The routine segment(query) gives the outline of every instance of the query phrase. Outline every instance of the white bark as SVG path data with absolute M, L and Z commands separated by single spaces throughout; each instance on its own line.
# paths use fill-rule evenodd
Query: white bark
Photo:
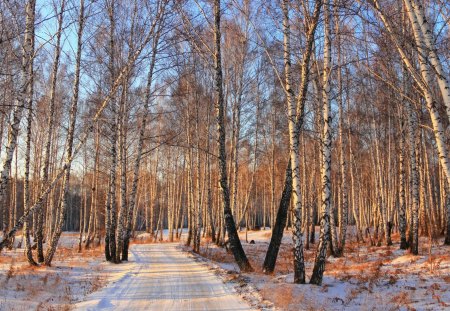
M 447 182 L 450 182 L 450 165 L 447 146 L 445 142 L 444 128 L 438 111 L 436 100 L 431 91 L 433 83 L 428 64 L 425 58 L 426 53 L 425 52 L 422 45 L 418 45 L 418 53 L 420 69 L 420 75 L 418 74 L 408 58 L 401 44 L 399 39 L 395 34 L 389 21 L 384 14 L 378 1 L 379 0 L 374 0 L 373 4 L 378 12 L 381 19 L 392 39 L 407 69 L 413 78 L 417 83 L 422 92 L 426 102 L 427 108 L 429 111 L 438 151 L 440 164 L 441 164 L 447 179 Z M 413 25 L 419 25 L 413 21 L 418 20 L 412 10 L 407 10 Z M 421 40 L 421 33 L 416 31 L 417 40 Z
M 299 152 L 300 145 L 299 138 L 299 132 L 296 125 L 297 114 L 294 99 L 294 94 L 291 83 L 291 57 L 290 36 L 289 5 L 287 0 L 282 0 L 283 18 L 284 57 L 285 82 L 285 86 L 287 102 L 290 149 L 290 157 L 292 168 L 292 173 L 294 217 L 295 216 L 293 237 L 294 243 L 294 270 L 295 274 L 294 279 L 294 283 L 305 283 L 305 274 L 303 248 L 302 218 L 300 169 Z
M 53 66 L 52 71 L 51 85 L 48 116 L 47 130 L 44 151 L 44 155 L 42 171 L 41 192 L 47 186 L 49 177 L 50 155 L 51 143 L 54 125 L 55 103 L 57 80 L 61 48 L 61 39 L 65 6 L 65 0 L 63 0 L 58 14 L 58 29 L 56 35 L 56 42 Z M 43 231 L 44 213 L 42 205 L 37 214 L 37 242 L 38 262 L 44 262 L 43 244 L 44 236 Z
M 63 193 L 63 200 L 59 212 L 58 223 L 56 224 L 56 228 L 52 237 L 48 248 L 46 252 L 44 261 L 45 265 L 51 265 L 52 260 L 63 228 L 65 212 L 68 204 L 68 193 L 70 181 L 70 170 L 73 157 L 73 142 L 75 134 L 75 129 L 77 113 L 80 81 L 80 64 L 81 60 L 82 38 L 84 24 L 85 20 L 84 11 L 84 0 L 80 0 L 79 24 L 78 35 L 78 43 L 76 59 L 75 77 L 74 81 L 69 120 L 68 132 L 68 136 L 65 149 L 65 170 L 62 189 Z
M 5 240 L 7 234 L 6 211 L 7 209 L 5 199 L 6 192 L 8 188 L 12 162 L 15 149 L 17 145 L 17 141 L 19 134 L 20 122 L 21 122 L 23 110 L 27 103 L 27 95 L 29 92 L 30 84 L 32 81 L 32 73 L 29 69 L 33 62 L 34 58 L 34 21 L 36 0 L 29 0 L 26 5 L 26 21 L 24 39 L 22 50 L 22 65 L 19 83 L 19 90 L 14 103 L 14 108 L 11 122 L 8 129 L 8 138 L 2 168 L 0 174 L 0 204 L 3 211 L 3 235 Z
M 419 48 L 419 53 L 424 53 L 423 57 L 428 60 L 427 62 L 435 72 L 439 88 L 446 108 L 447 116 L 450 122 L 450 89 L 448 79 L 437 53 L 435 43 L 434 35 L 431 29 L 426 16 L 423 5 L 421 4 L 420 0 L 404 0 L 413 29 L 417 45 Z
M 156 61 L 159 40 L 161 32 L 162 17 L 161 15 L 161 20 L 158 25 L 155 36 L 153 40 L 151 54 L 151 59 L 147 79 L 147 83 L 145 92 L 144 109 L 142 120 L 140 125 L 139 136 L 136 159 L 134 163 L 133 174 L 133 179 L 129 201 L 127 224 L 127 229 L 125 239 L 125 245 L 122 257 L 127 261 L 127 254 L 124 253 L 128 251 L 128 245 L 131 234 L 131 224 L 133 211 L 136 209 L 136 202 L 139 174 L 139 169 L 140 169 L 144 140 L 148 117 L 151 98 L 151 92 L 153 77 L 153 73 Z
M 30 173 L 30 156 L 32 125 L 33 103 L 34 85 L 33 76 L 34 72 L 33 65 L 33 59 L 29 59 L 28 62 L 27 73 L 28 71 L 31 81 L 28 90 L 28 102 L 27 106 L 28 110 L 27 131 L 26 146 L 25 158 L 24 199 L 23 201 L 25 214 L 29 209 L 31 196 L 29 175 Z M 29 44 L 29 48 L 32 54 L 34 50 L 34 33 L 35 11 L 35 1 L 32 0 L 27 3 L 26 12 L 27 15 L 26 20 L 25 44 Z M 30 237 L 29 218 L 27 218 L 24 224 L 23 230 L 25 245 L 26 255 L 28 262 L 32 265 L 38 265 L 33 258 L 31 241 Z M 16 158 L 16 165 L 17 163 L 17 156 Z
M 147 45 L 154 33 L 154 25 L 153 23 L 151 29 L 143 40 L 142 44 L 137 48 L 132 57 L 122 68 L 113 85 L 112 89 L 103 100 L 100 105 L 88 127 L 81 137 L 71 156 L 61 169 L 56 175 L 46 189 L 40 193 L 38 193 L 36 203 L 17 221 L 15 225 L 0 242 L 0 251 L 6 246 L 8 242 L 20 228 L 30 214 L 39 208 L 43 201 L 55 187 L 61 178 L 64 176 L 65 172 L 88 139 L 89 135 L 93 130 L 96 123 L 109 103 L 114 93 L 115 93 L 130 69 L 143 50 Z
M 319 242 L 314 265 L 313 274 L 311 278 L 311 284 L 321 285 L 325 266 L 327 246 L 330 238 L 330 219 L 331 179 L 331 106 L 331 85 L 330 81 L 331 71 L 331 45 L 329 1 L 324 2 L 324 16 L 325 29 L 323 83 L 322 100 L 323 98 L 323 123 L 322 146 L 322 165 L 321 172 L 322 194 L 322 206 L 321 227 Z

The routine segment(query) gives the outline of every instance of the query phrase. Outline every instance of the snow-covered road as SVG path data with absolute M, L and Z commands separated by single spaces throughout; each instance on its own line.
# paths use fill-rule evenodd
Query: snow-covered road
M 85 301 L 75 305 L 75 310 L 186 310 L 252 310 L 231 288 L 226 285 L 206 266 L 196 262 L 185 253 L 178 249 L 178 244 L 166 244 L 138 244 L 132 246 L 130 260 L 132 264 L 117 280 L 103 289 L 88 296 Z

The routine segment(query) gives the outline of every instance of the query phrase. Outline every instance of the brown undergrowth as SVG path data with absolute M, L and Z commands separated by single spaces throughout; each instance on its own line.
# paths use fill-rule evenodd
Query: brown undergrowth
M 316 310 L 327 309 L 327 304 L 317 304 L 317 300 L 324 300 L 334 301 L 343 306 L 355 303 L 361 307 L 368 303 L 377 310 L 377 298 L 381 304 L 387 303 L 395 309 L 402 305 L 411 310 L 427 299 L 432 299 L 429 306 L 435 306 L 437 309 L 450 306 L 450 301 L 445 293 L 450 283 L 449 271 L 450 261 L 449 248 L 437 242 L 432 247 L 432 256 L 429 256 L 429 245 L 426 237 L 421 237 L 420 243 L 419 256 L 414 256 L 406 250 L 399 250 L 399 234 L 393 234 L 394 245 L 371 246 L 368 240 L 359 242 L 349 238 L 346 244 L 344 256 L 337 258 L 331 256 L 327 258 L 324 285 L 315 291 L 319 293 L 316 300 L 307 295 L 311 286 L 303 287 L 292 284 L 293 262 L 292 244 L 288 239 L 284 239 L 280 249 L 274 274 L 267 276 L 262 273 L 262 266 L 270 237 L 270 232 L 254 233 L 256 244 L 243 243 L 244 249 L 255 271 L 251 275 L 254 282 L 258 282 L 260 294 L 263 298 L 273 302 L 275 306 L 283 310 L 298 310 L 299 303 L 307 310 L 311 308 Z M 204 240 L 202 244 L 201 255 L 215 262 L 233 264 L 234 260 L 232 254 L 223 247 L 218 247 L 209 240 Z M 311 274 L 317 244 L 311 244 L 309 250 L 304 250 L 307 277 Z M 343 296 L 333 296 L 336 286 L 345 289 L 340 292 Z M 430 280 L 437 280 L 429 292 L 425 292 Z
M 78 252 L 78 245 L 72 247 L 60 246 L 55 254 L 52 266 L 48 267 L 43 265 L 33 266 L 28 263 L 22 250 L 18 249 L 6 252 L 0 256 L 0 283 L 7 285 L 0 289 L 0 296 L 5 297 L 0 309 L 13 310 L 17 308 L 21 310 L 30 308 L 36 310 L 69 310 L 72 303 L 86 295 L 99 289 L 105 285 L 106 277 L 102 265 L 97 264 L 103 260 L 103 250 L 101 246 L 93 247 Z

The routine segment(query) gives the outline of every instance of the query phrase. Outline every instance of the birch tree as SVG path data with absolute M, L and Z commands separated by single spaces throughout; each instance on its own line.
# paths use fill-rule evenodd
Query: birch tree
M 157 25 L 152 44 L 152 48 L 150 54 L 150 62 L 147 77 L 147 82 L 145 90 L 145 96 L 143 110 L 143 115 L 139 131 L 139 137 L 136 156 L 133 171 L 133 178 L 129 202 L 127 219 L 126 232 L 123 243 L 122 260 L 128 260 L 128 254 L 129 242 L 131 237 L 132 217 L 134 211 L 136 207 L 137 190 L 139 178 L 139 171 L 141 163 L 145 135 L 145 131 L 149 115 L 149 109 L 152 97 L 152 92 L 153 74 L 156 62 L 159 40 L 161 35 L 167 1 L 163 1 L 159 9 L 160 12 L 155 20 Z
M 9 180 L 14 152 L 17 144 L 21 119 L 24 108 L 27 104 L 27 97 L 31 98 L 32 94 L 30 94 L 31 87 L 30 86 L 33 80 L 33 71 L 31 70 L 34 58 L 34 34 L 35 10 L 36 2 L 33 0 L 26 1 L 25 9 L 26 19 L 24 35 L 24 41 L 22 47 L 22 52 L 21 71 L 19 79 L 19 89 L 14 102 L 14 108 L 12 114 L 12 119 L 8 128 L 7 141 L 4 158 L 2 163 L 2 167 L 0 175 L 0 203 L 4 214 L 7 209 L 5 200 L 6 192 L 9 186 Z M 6 217 L 4 216 L 3 221 L 3 238 L 5 239 L 7 235 Z
M 50 241 L 44 260 L 45 265 L 51 265 L 62 231 L 63 225 L 64 225 L 65 213 L 68 203 L 68 196 L 70 179 L 71 163 L 73 156 L 73 143 L 75 135 L 75 129 L 79 97 L 80 79 L 80 70 L 81 56 L 83 31 L 85 20 L 85 9 L 84 0 L 80 0 L 80 5 L 78 21 L 77 44 L 77 49 L 75 71 L 75 77 L 73 87 L 73 92 L 71 102 L 68 131 L 68 136 L 65 148 L 65 156 L 66 158 L 65 163 L 66 169 L 65 171 L 62 185 L 63 197 L 62 203 L 57 220 L 56 229 Z
M 49 109 L 45 147 L 42 171 L 42 177 L 41 184 L 42 182 L 41 192 L 47 186 L 49 177 L 50 155 L 51 150 L 50 149 L 54 126 L 55 104 L 58 72 L 60 60 L 61 48 L 61 40 L 64 17 L 65 5 L 65 0 L 62 0 L 57 14 L 58 16 L 58 22 L 57 20 L 58 28 L 56 34 L 56 41 L 53 65 L 51 75 L 51 86 L 49 100 Z M 44 257 L 43 243 L 44 237 L 44 211 L 42 206 L 37 212 L 37 256 L 39 262 L 44 262 Z
M 224 108 L 224 102 L 223 85 L 221 59 L 221 32 L 220 28 L 221 12 L 221 0 L 214 0 L 214 58 L 215 80 L 216 101 L 215 110 L 216 108 L 217 136 L 217 140 L 219 159 L 220 185 L 222 194 L 224 218 L 227 231 L 232 252 L 237 263 L 242 271 L 251 271 L 253 270 L 246 256 L 241 244 L 233 217 L 230 204 L 230 196 L 228 184 L 225 142 Z
M 429 112 L 431 120 L 439 156 L 439 160 L 445 174 L 448 183 L 450 183 L 450 166 L 448 148 L 445 142 L 444 128 L 435 97 L 432 93 L 431 88 L 433 84 L 431 72 L 426 58 L 427 54 L 423 44 L 423 34 L 420 30 L 416 14 L 412 9 L 407 8 L 411 6 L 409 1 L 405 1 L 405 3 L 410 21 L 413 26 L 413 31 L 417 46 L 417 51 L 419 62 L 420 74 L 418 73 L 408 57 L 407 54 L 401 46 L 401 42 L 393 30 L 393 28 L 382 9 L 378 0 L 374 0 L 373 4 L 389 34 L 405 66 L 412 77 L 419 87 L 425 100 L 426 106 Z M 447 98 L 443 93 L 443 99 Z
M 321 144 L 322 144 L 321 178 L 322 196 L 321 201 L 323 213 L 321 217 L 321 225 L 318 249 L 316 254 L 313 272 L 310 282 L 312 284 L 321 285 L 325 266 L 327 246 L 330 239 L 330 225 L 331 185 L 331 96 L 331 84 L 330 80 L 332 63 L 331 62 L 331 47 L 330 4 L 328 0 L 324 4 L 324 21 L 325 25 L 324 50 L 323 81 L 322 97 L 323 103 L 323 131 Z
M 23 62 L 26 62 L 27 66 L 22 68 L 23 74 L 25 77 L 28 71 L 29 78 L 33 80 L 33 57 L 35 41 L 34 37 L 35 27 L 35 13 L 36 1 L 28 1 L 26 8 L 26 27 L 24 37 L 24 48 L 29 50 L 28 55 L 24 52 L 23 57 Z M 31 81 L 27 90 L 27 106 L 28 110 L 27 123 L 27 132 L 25 157 L 24 200 L 24 210 L 26 213 L 29 209 L 31 196 L 30 187 L 30 158 L 31 140 L 33 103 L 33 91 L 34 81 Z M 24 229 L 23 227 L 26 257 L 28 261 L 31 265 L 37 265 L 33 257 L 30 233 L 30 220 L 28 217 L 24 224 Z

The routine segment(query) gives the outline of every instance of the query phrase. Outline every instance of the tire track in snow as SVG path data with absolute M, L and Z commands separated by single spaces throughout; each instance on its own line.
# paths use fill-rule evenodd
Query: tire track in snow
M 235 292 L 232 288 L 223 283 L 209 268 L 195 261 L 179 250 L 176 243 L 166 243 L 162 244 L 138 244 L 132 246 L 130 259 L 134 264 L 131 270 L 127 272 L 117 281 L 99 291 L 87 296 L 86 300 L 75 305 L 75 310 L 186 310 L 236 311 L 241 310 L 253 310 Z

